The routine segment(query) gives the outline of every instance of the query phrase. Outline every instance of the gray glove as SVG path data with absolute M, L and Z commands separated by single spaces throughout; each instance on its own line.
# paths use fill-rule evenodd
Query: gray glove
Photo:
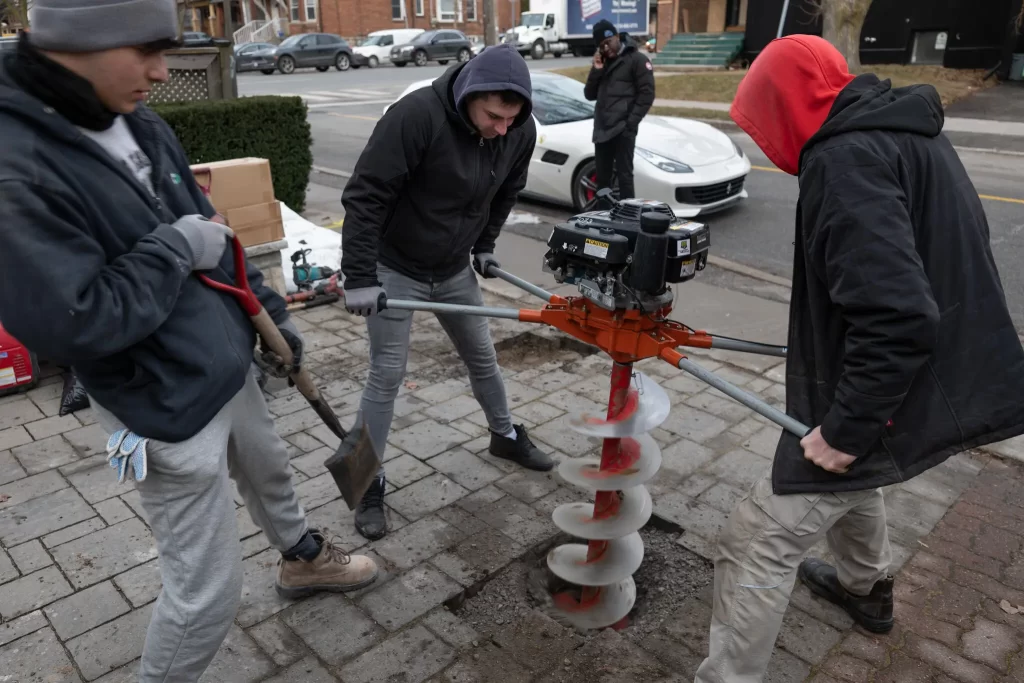
M 501 267 L 500 263 L 495 259 L 493 253 L 479 253 L 474 255 L 473 260 L 474 269 L 483 277 L 488 279 L 496 277 L 494 276 L 496 275 L 488 274 L 487 268 L 491 265 L 497 268 Z
M 227 239 L 233 237 L 234 233 L 229 227 L 209 220 L 201 215 L 187 215 L 180 218 L 171 226 L 182 234 L 187 241 L 191 250 L 193 270 L 211 270 L 219 264 L 227 245 Z
M 367 317 L 374 315 L 378 313 L 378 302 L 381 295 L 387 295 L 381 286 L 374 286 L 355 289 L 345 289 L 345 308 L 351 314 Z

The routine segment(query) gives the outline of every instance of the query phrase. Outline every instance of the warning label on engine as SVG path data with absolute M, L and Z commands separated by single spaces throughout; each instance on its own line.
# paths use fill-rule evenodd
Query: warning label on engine
M 603 259 L 607 258 L 609 243 L 595 240 L 587 238 L 584 247 L 584 254 L 590 256 Z

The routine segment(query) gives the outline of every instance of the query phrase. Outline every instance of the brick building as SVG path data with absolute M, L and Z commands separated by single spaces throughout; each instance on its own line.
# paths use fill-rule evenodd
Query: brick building
M 459 30 L 470 36 L 483 36 L 485 32 L 483 24 L 483 0 L 319 0 L 322 30 L 354 39 L 375 31 L 396 28 L 447 28 Z M 519 15 L 520 4 L 519 0 L 494 0 L 497 17 L 497 29 L 502 32 L 514 25 L 511 17 Z
M 374 31 L 392 28 L 450 28 L 460 30 L 470 36 L 483 36 L 483 0 L 230 0 L 232 25 L 235 30 L 243 29 L 236 38 L 240 43 L 252 40 L 269 40 L 292 34 L 319 31 L 338 34 L 353 42 Z M 181 0 L 184 10 L 184 23 L 187 29 L 202 30 L 218 37 L 224 36 L 223 3 L 206 0 Z M 494 0 L 499 32 L 514 26 L 512 17 L 519 14 L 521 0 Z

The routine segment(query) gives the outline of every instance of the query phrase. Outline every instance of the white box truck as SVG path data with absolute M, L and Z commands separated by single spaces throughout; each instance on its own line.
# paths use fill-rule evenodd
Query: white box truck
M 603 18 L 611 21 L 619 31 L 629 33 L 641 43 L 649 36 L 649 0 L 531 0 L 528 11 L 522 12 L 519 24 L 506 32 L 503 42 L 515 44 L 523 55 L 529 54 L 533 59 L 542 59 L 548 52 L 557 58 L 568 52 L 578 56 L 592 56 L 595 50 L 592 34 L 594 24 Z

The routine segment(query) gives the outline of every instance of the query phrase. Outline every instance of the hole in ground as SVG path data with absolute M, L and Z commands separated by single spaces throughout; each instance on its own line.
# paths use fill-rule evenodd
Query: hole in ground
M 633 576 L 637 589 L 637 599 L 620 634 L 638 644 L 677 616 L 687 601 L 697 595 L 713 582 L 713 564 L 675 542 L 680 533 L 669 526 L 649 524 L 639 532 L 644 542 L 645 554 L 641 567 Z M 564 626 L 570 625 L 560 619 L 553 607 L 551 596 L 555 591 L 568 590 L 578 597 L 581 589 L 558 579 L 547 569 L 546 558 L 549 549 L 565 543 L 579 543 L 583 541 L 560 534 L 549 542 L 533 549 L 519 560 L 497 574 L 476 593 L 459 604 L 451 606 L 481 634 L 491 638 L 510 625 L 519 622 L 535 609 Z M 585 636 L 594 636 L 597 632 L 586 632 Z
M 568 362 L 599 353 L 599 349 L 567 335 L 559 333 L 549 337 L 532 332 L 524 332 L 495 344 L 499 367 L 517 371 L 524 371 L 553 361 Z

